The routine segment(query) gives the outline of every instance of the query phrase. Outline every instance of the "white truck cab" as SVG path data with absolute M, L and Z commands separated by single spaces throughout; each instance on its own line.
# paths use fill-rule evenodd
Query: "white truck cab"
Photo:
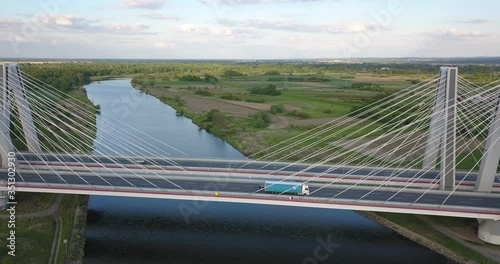
M 302 195 L 303 195 L 305 196 L 310 194 L 309 190 L 309 186 L 307 184 L 303 184 L 302 187 Z

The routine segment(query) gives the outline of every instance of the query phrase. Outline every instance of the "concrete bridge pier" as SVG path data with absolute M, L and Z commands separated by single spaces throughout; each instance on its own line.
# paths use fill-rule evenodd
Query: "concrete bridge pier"
M 478 219 L 479 223 L 478 233 L 478 237 L 485 242 L 497 245 L 500 245 L 500 220 L 494 221 L 496 220 L 482 219 Z
M 2 211 L 6 209 L 7 207 L 8 200 L 8 196 L 6 191 L 0 191 L 0 211 Z
M 457 107 L 457 101 L 458 95 L 457 90 L 458 71 L 457 67 L 441 67 L 439 80 L 435 97 L 435 103 L 432 114 L 423 162 L 423 169 L 435 169 L 438 161 L 438 156 L 440 156 L 440 190 L 454 190 L 455 186 L 455 179 L 456 161 L 455 157 L 456 147 Z
M 14 103 L 16 104 L 26 144 L 30 152 L 40 153 L 41 149 L 33 119 L 32 113 L 27 96 L 28 94 L 23 82 L 23 78 L 18 64 L 0 64 L 0 147 L 0 158 L 2 163 L 1 168 L 7 168 L 9 161 L 9 153 L 14 153 L 15 149 L 13 145 L 10 133 L 12 108 Z

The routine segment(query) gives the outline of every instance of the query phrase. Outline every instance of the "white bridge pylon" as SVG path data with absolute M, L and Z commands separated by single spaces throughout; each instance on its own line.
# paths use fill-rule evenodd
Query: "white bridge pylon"
M 440 157 L 439 168 L 441 176 L 440 185 L 440 189 L 445 190 L 453 190 L 455 186 L 456 139 L 457 123 L 457 87 L 458 69 L 455 67 L 441 67 L 437 87 L 435 99 L 435 103 L 432 114 L 428 137 L 426 145 L 423 163 L 423 169 L 435 169 L 437 164 L 438 156 Z
M 15 151 L 10 133 L 12 108 L 16 105 L 27 146 L 30 152 L 40 153 L 41 151 L 40 145 L 36 131 L 30 106 L 28 101 L 26 89 L 24 85 L 21 72 L 18 64 L 0 64 L 0 79 L 1 97 L 0 104 L 0 134 L 1 132 L 0 141 L 1 146 L 0 151 L 2 168 L 6 168 L 8 163 L 8 153 Z
M 475 187 L 475 191 L 482 192 L 491 192 L 499 163 L 500 159 L 500 92 L 499 90 L 494 106 L 490 123 L 488 135 L 485 145 L 477 180 Z
M 435 98 L 435 102 L 432 114 L 423 162 L 423 170 L 435 169 L 438 163 L 439 157 L 439 168 L 441 177 L 440 182 L 440 190 L 454 190 L 456 186 L 455 183 L 456 167 L 457 117 L 458 87 L 457 83 L 458 75 L 458 71 L 457 67 L 441 67 L 437 87 Z M 485 144 L 479 172 L 475 187 L 475 191 L 482 192 L 491 192 L 493 189 L 493 185 L 500 159 L 500 91 L 499 91 L 493 108 L 489 130 L 488 137 Z

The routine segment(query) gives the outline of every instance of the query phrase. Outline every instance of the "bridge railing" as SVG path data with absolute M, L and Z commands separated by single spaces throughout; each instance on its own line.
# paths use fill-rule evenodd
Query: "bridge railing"
M 22 183 L 17 185 L 18 191 L 30 191 L 56 193 L 67 193 L 76 194 L 80 192 L 83 194 L 102 195 L 142 197 L 187 200 L 203 200 L 212 201 L 231 202 L 230 199 L 248 199 L 253 201 L 245 201 L 253 203 L 263 203 L 263 201 L 280 202 L 286 205 L 292 205 L 308 207 L 331 208 L 338 207 L 337 209 L 359 210 L 363 211 L 400 212 L 407 210 L 422 210 L 426 212 L 421 214 L 444 215 L 443 212 L 448 212 L 446 216 L 454 216 L 500 220 L 500 211 L 494 208 L 458 206 L 451 205 L 398 202 L 361 200 L 351 199 L 311 197 L 307 196 L 272 195 L 268 194 L 232 192 L 220 192 L 216 189 L 195 191 L 191 190 L 170 190 L 149 188 L 104 186 L 71 185 L 61 184 Z M 374 210 L 373 206 L 380 209 Z

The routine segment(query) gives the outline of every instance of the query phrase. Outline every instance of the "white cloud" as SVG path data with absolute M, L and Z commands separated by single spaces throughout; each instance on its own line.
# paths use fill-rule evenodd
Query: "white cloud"
M 460 30 L 459 30 L 455 28 L 450 28 L 452 29 L 448 29 L 430 33 L 431 35 L 442 39 L 463 40 L 467 40 L 480 37 L 485 37 L 489 35 L 482 33 L 478 31 Z
M 196 36 L 217 37 L 211 40 L 215 40 L 219 37 L 231 38 L 236 39 L 254 39 L 258 37 L 255 31 L 250 29 L 235 27 L 213 27 L 197 26 L 190 24 L 184 24 L 178 27 L 177 31 Z
M 177 20 L 181 19 L 176 15 L 172 14 L 163 14 L 153 13 L 150 13 L 146 14 L 142 14 L 136 15 L 141 18 L 146 18 L 156 20 Z
M 342 34 L 345 33 L 355 33 L 375 30 L 379 30 L 379 29 L 365 25 L 364 23 L 358 22 L 327 24 L 310 24 L 294 19 L 281 19 L 251 19 L 241 20 L 219 19 L 217 23 L 228 26 L 249 27 L 260 29 L 278 30 L 293 32 L 316 33 Z
M 455 21 L 458 23 L 469 24 L 481 24 L 488 23 L 489 21 L 488 19 L 484 19 L 478 18 L 480 19 L 467 19 L 459 20 Z
M 181 30 L 184 32 L 191 32 L 196 31 L 195 27 L 191 24 L 184 24 L 180 26 Z
M 201 2 L 205 4 L 216 5 L 230 5 L 228 6 L 236 5 L 240 5 L 259 4 L 263 4 L 284 3 L 300 3 L 317 2 L 322 0 L 198 0 Z
M 160 49 L 171 48 L 175 47 L 175 44 L 173 43 L 162 41 L 160 42 L 158 42 L 154 43 L 153 47 L 157 49 Z
M 150 9 L 157 9 L 161 8 L 166 1 L 164 0 L 122 0 L 116 4 L 118 5 L 116 6 L 123 8 L 131 8 Z
M 54 21 L 56 25 L 60 25 L 65 26 L 72 25 L 73 23 L 71 18 L 67 16 L 57 16 Z
M 18 28 L 16 32 L 23 34 L 22 27 L 32 27 L 34 32 L 47 31 L 65 32 L 84 33 L 95 34 L 95 33 L 118 34 L 150 34 L 151 32 L 147 31 L 151 28 L 149 25 L 141 24 L 115 23 L 110 24 L 104 23 L 99 19 L 88 19 L 80 16 L 64 15 L 54 15 L 52 16 L 42 16 L 35 19 L 36 23 L 30 21 L 23 23 L 20 21 L 11 24 Z

